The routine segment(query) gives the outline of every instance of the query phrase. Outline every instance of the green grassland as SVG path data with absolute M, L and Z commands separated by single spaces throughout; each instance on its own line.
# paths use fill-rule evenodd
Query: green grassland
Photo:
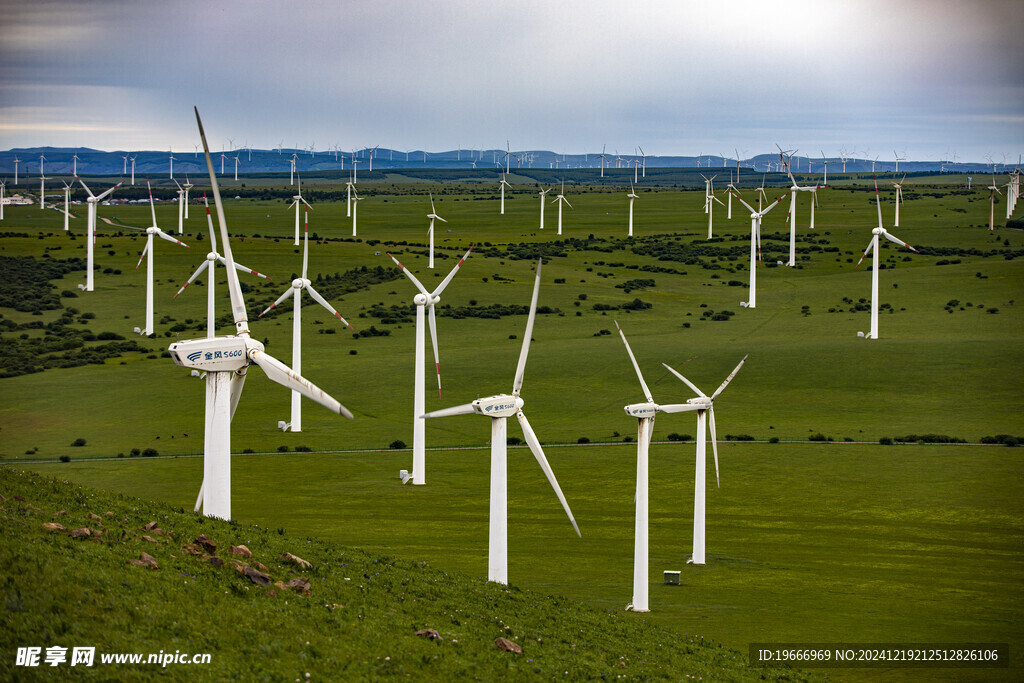
M 932 251 L 919 255 L 883 246 L 881 340 L 864 341 L 868 310 L 849 310 L 870 296 L 870 260 L 855 268 L 877 220 L 870 183 L 821 191 L 815 231 L 808 231 L 808 199 L 801 197 L 797 215 L 799 268 L 760 267 L 756 310 L 744 309 L 749 258 L 749 217 L 735 202 L 732 221 L 716 206 L 714 242 L 707 244 L 702 192 L 643 187 L 635 208 L 635 240 L 625 241 L 627 201 L 621 188 L 568 188 L 562 238 L 555 235 L 557 208 L 549 203 L 541 232 L 536 185 L 519 185 L 499 217 L 497 195 L 457 185 L 431 187 L 439 215 L 437 270 L 426 271 L 426 186 L 360 183 L 359 240 L 353 242 L 344 203 L 313 203 L 309 277 L 391 264 L 389 250 L 431 287 L 472 243 L 476 250 L 442 297 L 438 320 L 444 398 L 428 392 L 428 411 L 510 389 L 526 316 L 452 318 L 441 308 L 528 303 L 537 252 L 558 253 L 545 259 L 540 305 L 558 310 L 538 316 L 523 392 L 528 413 L 582 529 L 577 540 L 527 450 L 510 450 L 510 576 L 512 583 L 617 610 L 630 601 L 633 502 L 635 424 L 620 408 L 643 397 L 612 321 L 623 325 L 657 402 L 683 401 L 691 394 L 659 365 L 668 362 L 710 392 L 747 353 L 749 361 L 717 403 L 719 435 L 749 435 L 760 441 L 721 444 L 722 487 L 708 494 L 708 566 L 686 566 L 692 514 L 692 442 L 655 444 L 652 451 L 651 578 L 664 569 L 683 569 L 683 587 L 652 586 L 650 621 L 743 648 L 752 641 L 1008 641 L 1018 669 L 1021 649 L 1021 473 L 1018 450 L 992 446 L 879 446 L 879 438 L 939 433 L 972 442 L 996 434 L 1024 435 L 1020 299 L 1024 234 L 1002 227 L 988 233 L 988 193 L 958 194 L 922 178 L 901 209 L 900 239 Z M 412 465 L 409 452 L 387 450 L 393 440 L 412 441 L 413 323 L 384 324 L 369 311 L 409 305 L 414 289 L 403 277 L 329 299 L 357 330 L 386 329 L 391 335 L 356 338 L 327 313 L 304 304 L 303 373 L 356 413 L 349 423 L 306 401 L 303 433 L 281 433 L 275 423 L 288 418 L 289 393 L 252 370 L 233 424 L 233 452 L 256 451 L 234 459 L 233 512 L 237 518 L 483 577 L 486 566 L 487 425 L 471 416 L 428 423 L 428 487 L 401 487 L 396 470 Z M 72 462 L 30 465 L 73 480 L 191 508 L 201 476 L 201 458 L 117 459 L 135 448 L 184 455 L 202 452 L 203 385 L 160 355 L 173 338 L 203 335 L 206 287 L 171 298 L 206 252 L 204 213 L 194 206 L 184 239 L 193 249 L 157 243 L 157 321 L 157 338 L 139 342 L 150 350 L 95 364 L 0 379 L 0 452 L 8 462 L 71 457 Z M 286 201 L 227 200 L 226 208 L 236 260 L 275 277 L 265 285 L 248 276 L 251 319 L 279 295 L 302 266 Z M 96 316 L 75 325 L 125 335 L 142 322 L 145 273 L 133 270 L 143 241 L 99 224 L 97 291 L 61 302 Z M 33 207 L 8 207 L 0 240 L 0 256 L 84 257 L 83 218 L 73 221 L 74 240 L 63 236 L 62 216 Z M 288 362 L 292 331 L 288 305 L 251 325 L 270 353 Z M 787 256 L 786 201 L 764 220 L 767 265 Z M 659 417 L 654 439 L 696 431 L 692 415 Z M 147 225 L 148 206 L 114 206 L 99 212 L 128 224 Z M 4 318 L 19 323 L 56 320 L 59 310 L 36 315 L 4 309 Z M 165 203 L 156 210 L 165 231 L 176 224 L 176 207 Z M 638 298 L 651 309 L 596 311 L 593 305 L 620 306 Z M 80 271 L 56 282 L 58 292 L 85 280 Z M 619 284 L 653 278 L 655 286 L 626 292 Z M 892 224 L 891 194 L 883 190 L 885 224 Z M 622 445 L 574 445 L 579 438 Z M 296 446 L 334 453 L 295 454 Z

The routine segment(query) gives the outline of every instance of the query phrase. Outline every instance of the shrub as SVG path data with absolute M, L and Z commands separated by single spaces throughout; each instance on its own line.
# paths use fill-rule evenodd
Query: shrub
M 63 455 L 59 458 L 60 462 L 61 462 L 65 463 L 70 462 L 71 458 L 67 455 Z
M 76 438 L 71 444 L 72 447 L 82 447 L 86 445 L 86 439 L 82 438 Z
M 692 436 L 688 434 L 681 434 L 673 432 L 668 435 L 667 438 L 670 441 L 688 441 L 692 440 Z
M 141 455 L 144 457 L 155 457 L 158 455 L 158 451 L 153 448 L 147 448 L 142 451 Z
M 290 448 L 286 445 L 282 445 L 277 448 L 278 453 L 279 452 L 289 452 Z
M 389 443 L 389 448 L 394 449 L 403 449 L 408 448 L 404 441 L 400 440 L 396 440 Z
M 888 437 L 883 437 L 879 439 L 879 443 L 882 445 L 893 445 L 894 442 L 892 438 Z
M 580 437 L 577 441 L 578 444 L 585 444 L 590 443 L 590 439 L 587 437 Z
M 779 443 L 779 438 L 777 437 L 772 437 L 769 439 L 769 443 L 773 444 L 778 443 Z
M 514 446 L 519 445 L 523 442 L 520 438 L 512 436 L 514 437 L 507 437 L 506 441 L 507 445 Z
M 306 446 L 296 446 L 294 450 L 296 451 L 294 452 L 311 452 L 312 450 L 310 447 Z

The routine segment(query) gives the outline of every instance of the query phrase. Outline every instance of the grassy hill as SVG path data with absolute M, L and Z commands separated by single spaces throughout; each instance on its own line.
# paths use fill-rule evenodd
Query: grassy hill
M 17 647 L 96 646 L 96 666 L 76 669 L 74 675 L 99 680 L 141 680 L 154 675 L 159 665 L 100 665 L 100 653 L 211 653 L 209 665 L 169 664 L 162 673 L 179 680 L 360 680 L 395 677 L 428 680 L 570 679 L 713 680 L 806 680 L 799 672 L 748 667 L 745 654 L 722 647 L 698 634 L 685 635 L 645 623 L 643 617 L 584 606 L 576 601 L 494 584 L 459 573 L 271 529 L 204 518 L 167 505 L 103 492 L 5 467 L 0 469 L 0 566 L 4 566 L 0 671 L 5 680 L 29 679 L 48 670 L 12 666 Z M 267 574 L 266 586 L 237 570 L 244 565 Z M 501 636 L 519 645 L 521 653 L 501 651 L 494 643 Z M 285 585 L 298 577 L 308 579 L 308 594 Z M 280 559 L 287 552 L 310 563 L 308 569 Z M 133 564 L 144 552 L 154 558 L 157 568 Z M 70 530 L 90 528 L 88 538 L 72 538 Z M 232 546 L 246 546 L 252 557 L 233 555 Z M 426 628 L 438 631 L 437 639 L 415 635 Z M 194 542 L 202 534 L 217 546 Z M 67 530 L 45 528 L 57 522 Z

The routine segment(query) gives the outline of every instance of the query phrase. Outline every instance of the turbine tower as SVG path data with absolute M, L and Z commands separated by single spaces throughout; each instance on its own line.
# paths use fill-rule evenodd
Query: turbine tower
M 751 223 L 751 233 L 749 279 L 749 300 L 741 303 L 741 307 L 756 308 L 756 267 L 757 261 L 761 260 L 761 224 L 763 217 L 782 201 L 786 195 L 781 195 L 765 209 L 756 211 L 737 194 L 736 198 L 750 211 Z
M 90 292 L 94 291 L 94 248 L 97 214 L 97 204 L 119 187 L 123 181 L 115 185 L 99 195 L 94 195 L 81 179 L 76 177 L 87 193 L 87 263 L 86 282 L 84 286 L 78 285 L 82 290 Z
M 906 177 L 905 173 L 903 177 L 899 183 L 892 183 L 895 190 L 895 214 L 893 227 L 899 227 L 899 219 L 900 205 L 904 202 L 902 188 Z
M 511 395 L 503 394 L 477 399 L 471 403 L 431 412 L 422 416 L 426 419 L 474 413 L 491 419 L 491 459 L 488 570 L 488 581 L 504 584 L 508 584 L 507 557 L 507 418 L 515 416 L 520 423 L 526 442 L 545 474 L 577 534 L 580 535 L 579 529 L 534 431 L 522 410 L 525 401 L 520 397 L 536 312 L 541 272 L 541 260 L 538 260 L 537 272 L 525 334 L 515 376 Z
M 542 231 L 544 228 L 544 212 L 546 199 L 546 195 L 553 187 L 548 187 L 550 188 L 540 190 L 538 193 L 540 197 L 540 225 L 539 227 Z
M 435 219 L 448 223 L 445 219 L 436 214 L 432 197 L 432 193 L 428 193 L 430 198 L 431 208 L 431 212 L 426 216 L 429 220 L 429 226 L 428 230 L 429 236 L 429 246 L 428 269 L 434 269 L 434 228 Z
M 440 300 L 441 294 L 472 252 L 472 246 L 433 292 L 428 292 L 421 282 L 390 253 L 387 254 L 410 280 L 419 292 L 412 301 L 416 307 L 414 389 L 413 430 L 413 465 L 412 474 L 403 469 L 400 473 L 403 485 L 411 479 L 414 485 L 425 485 L 425 425 L 423 419 L 425 407 L 425 373 L 424 369 L 425 355 L 425 334 L 424 325 L 428 308 L 429 310 L 429 325 L 434 354 L 439 396 L 441 398 L 441 386 L 436 328 L 435 306 Z
M 627 196 L 629 200 L 629 209 L 628 232 L 628 236 L 633 237 L 633 203 L 638 197 L 632 184 L 631 185 L 631 189 Z
M 562 207 L 563 203 L 569 206 L 569 208 L 573 208 L 564 195 L 564 180 L 563 178 L 560 192 L 553 201 L 558 203 L 558 213 L 557 234 L 562 235 Z
M 626 405 L 624 409 L 627 415 L 638 419 L 637 451 L 637 473 L 635 499 L 635 531 L 634 554 L 633 599 L 626 609 L 638 612 L 649 612 L 649 448 L 655 420 L 657 412 L 672 413 L 696 410 L 691 404 L 680 404 L 658 405 L 654 400 L 633 353 L 619 324 L 615 321 L 616 327 L 622 339 L 634 368 L 647 401 L 643 403 Z
M 170 344 L 168 351 L 176 365 L 206 373 L 206 410 L 204 442 L 204 481 L 202 489 L 204 515 L 231 520 L 231 420 L 241 394 L 248 366 L 253 363 L 261 367 L 269 379 L 293 390 L 297 390 L 332 411 L 351 418 L 352 414 L 335 399 L 281 362 L 265 353 L 263 344 L 250 336 L 245 304 L 234 265 L 218 183 L 197 109 L 196 115 L 215 202 L 228 275 L 228 285 L 237 335 L 183 341 Z
M 499 186 L 501 194 L 500 209 L 500 214 L 504 216 L 505 210 L 505 187 L 507 186 L 511 191 L 511 185 L 507 182 L 505 178 L 505 174 L 502 174 L 502 177 Z
M 300 212 L 303 204 L 311 210 L 312 208 L 306 200 L 301 196 L 301 178 L 299 175 L 298 179 L 297 194 L 293 196 L 293 202 L 289 207 L 289 209 L 293 207 L 295 208 L 295 232 L 294 245 L 297 246 L 300 244 L 300 234 L 299 230 L 300 224 Z
M 147 259 L 146 288 L 146 304 L 145 323 L 143 328 L 135 327 L 134 331 L 143 336 L 147 336 L 154 334 L 154 235 L 168 241 L 186 247 L 190 246 L 165 233 L 158 227 L 156 218 L 154 201 L 150 184 L 147 177 L 147 186 L 149 191 L 152 221 L 152 226 L 144 230 L 147 234 L 147 241 L 136 267 L 137 271 L 143 259 Z M 132 226 L 123 226 L 138 230 L 143 230 L 142 228 L 132 228 Z
M 873 251 L 873 261 L 871 291 L 870 329 L 867 335 L 859 331 L 857 336 L 869 339 L 878 339 L 878 316 L 879 300 L 878 281 L 879 263 L 881 259 L 879 237 L 883 236 L 888 240 L 912 250 L 917 253 L 916 249 L 887 232 L 882 225 L 882 218 L 876 178 L 875 182 L 876 202 L 878 217 L 878 227 L 872 230 L 873 236 L 869 243 L 867 248 L 857 264 L 857 268 L 867 255 Z
M 736 375 L 748 357 L 745 355 L 733 371 L 710 397 L 705 394 L 681 374 L 666 364 L 662 365 L 699 395 L 686 401 L 697 414 L 696 454 L 693 538 L 693 548 L 690 563 L 702 565 L 706 562 L 705 549 L 706 445 L 706 425 L 710 422 L 710 433 L 713 449 L 716 474 L 716 483 L 720 487 L 714 402 Z
M 292 369 L 297 373 L 301 373 L 301 304 L 302 292 L 306 291 L 313 300 L 352 330 L 352 326 L 315 290 L 307 276 L 308 268 L 308 211 L 305 211 L 305 221 L 302 272 L 300 277 L 293 280 L 283 295 L 260 314 L 260 318 L 268 312 L 276 307 L 289 297 L 293 297 L 294 304 L 293 319 L 293 334 Z M 293 390 L 291 396 L 291 403 L 290 422 L 282 425 L 283 429 L 298 432 L 302 432 L 301 411 L 301 400 L 302 394 L 298 390 Z

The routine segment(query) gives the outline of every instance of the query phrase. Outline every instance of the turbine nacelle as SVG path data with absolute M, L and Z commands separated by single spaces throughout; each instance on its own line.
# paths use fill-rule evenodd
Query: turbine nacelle
M 633 404 L 624 406 L 624 409 L 627 415 L 640 419 L 647 418 L 654 418 L 659 408 L 657 404 L 650 402 L 645 403 Z
M 215 252 L 211 251 L 206 256 L 206 260 L 211 262 L 215 262 L 219 259 L 219 255 Z
M 414 296 L 414 304 L 418 306 L 431 306 L 437 304 L 440 300 L 440 295 L 430 295 L 419 293 Z
M 240 371 L 249 364 L 249 352 L 254 351 L 263 351 L 263 344 L 248 337 L 232 336 L 225 336 L 203 339 L 189 340 L 173 343 L 167 348 L 172 360 L 180 366 L 205 372 Z
M 474 412 L 481 415 L 494 418 L 511 417 L 517 414 L 524 405 L 524 401 L 520 397 L 504 394 L 478 399 L 474 401 L 470 404 Z
M 687 405 L 696 406 L 698 410 L 709 410 L 713 408 L 713 401 L 710 397 L 703 396 L 699 397 L 695 397 L 687 400 Z
M 296 289 L 301 289 L 310 285 L 311 281 L 308 279 L 299 277 L 293 280 L 291 286 Z

